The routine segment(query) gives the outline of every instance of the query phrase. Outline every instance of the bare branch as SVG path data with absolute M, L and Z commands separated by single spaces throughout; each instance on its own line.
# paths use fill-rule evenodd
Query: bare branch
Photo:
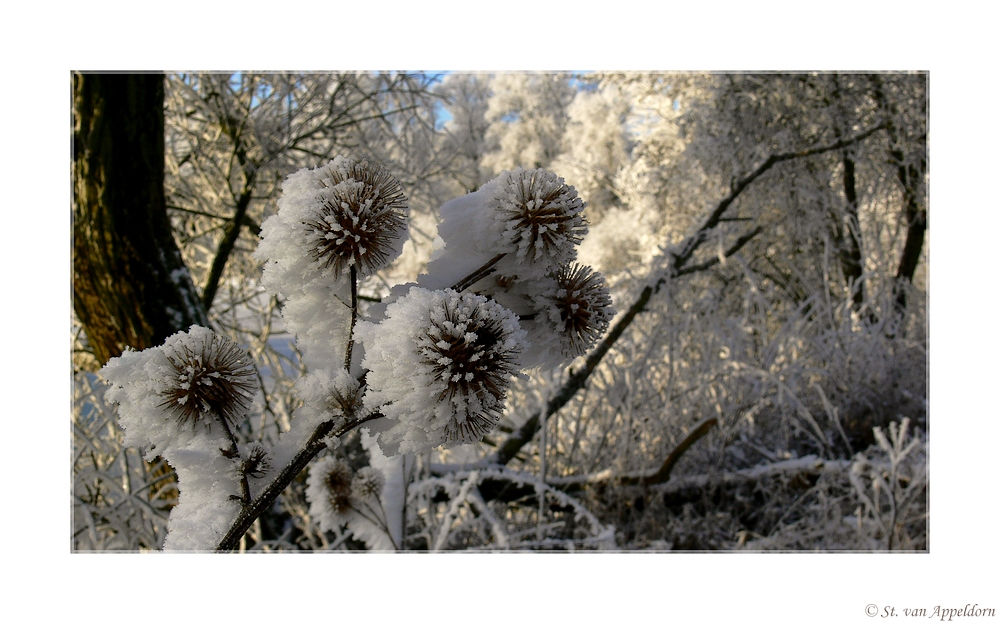
M 551 415 L 566 405 L 583 386 L 607 353 L 639 313 L 644 311 L 650 299 L 669 279 L 707 269 L 718 262 L 718 258 L 690 267 L 684 266 L 706 239 L 708 232 L 719 224 L 726 211 L 746 188 L 777 163 L 836 150 L 860 141 L 886 126 L 882 123 L 851 138 L 839 140 L 829 145 L 793 152 L 773 154 L 752 172 L 735 183 L 730 192 L 709 215 L 701 227 L 680 246 L 681 252 L 672 254 L 670 265 L 655 282 L 645 287 L 637 299 L 616 323 L 596 349 L 589 354 L 582 369 L 572 372 L 564 385 L 549 401 L 546 407 L 546 413 Z M 534 436 L 538 429 L 541 412 L 537 412 L 506 440 L 494 455 L 486 460 L 502 464 L 509 463 Z M 762 230 L 757 228 L 739 239 L 729 250 L 726 255 L 732 255 Z

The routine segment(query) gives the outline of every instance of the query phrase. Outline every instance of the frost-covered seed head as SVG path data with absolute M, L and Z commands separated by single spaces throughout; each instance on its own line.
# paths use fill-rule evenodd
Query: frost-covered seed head
M 184 340 L 179 340 L 164 348 L 164 353 L 172 368 L 172 374 L 161 394 L 163 400 L 159 406 L 177 417 L 179 422 L 196 424 L 204 418 L 213 416 L 221 419 L 232 425 L 237 424 L 244 418 L 250 407 L 257 388 L 255 368 L 247 352 L 226 337 L 212 332 L 206 332 Z
M 518 257 L 531 262 L 543 262 L 549 260 L 571 259 L 576 256 L 574 247 L 580 243 L 587 232 L 586 222 L 582 214 L 585 204 L 579 197 L 574 187 L 565 184 L 563 179 L 550 172 L 540 169 L 526 170 L 518 169 L 512 172 L 504 172 L 497 178 L 498 188 L 495 198 L 497 214 L 496 219 L 503 229 L 503 237 L 506 243 L 514 246 Z
M 266 448 L 262 444 L 254 442 L 248 445 L 244 450 L 240 469 L 241 473 L 257 479 L 265 477 L 272 470 L 272 464 L 270 456 Z
M 567 355 L 575 357 L 584 353 L 597 342 L 606 331 L 615 312 L 612 306 L 612 301 L 603 276 L 588 266 L 575 264 L 562 266 L 555 276 L 558 287 L 553 301 L 559 311 L 568 346 Z
M 407 201 L 397 180 L 381 165 L 364 160 L 359 162 L 343 158 L 324 166 L 317 180 L 321 188 L 317 195 L 317 205 L 313 218 L 303 222 L 310 237 L 312 258 L 324 268 L 332 270 L 335 280 L 352 266 L 356 266 L 360 275 L 371 275 L 388 264 L 394 252 L 394 242 L 404 235 L 408 210 Z
M 382 472 L 370 466 L 359 469 L 354 477 L 352 484 L 352 492 L 355 497 L 362 500 L 366 500 L 379 497 L 382 491 L 385 483 L 385 478 Z
M 364 387 L 357 384 L 345 387 L 333 387 L 330 391 L 326 403 L 326 409 L 329 413 L 347 418 L 352 418 L 361 414 L 363 410 L 363 401 Z
M 328 502 L 333 513 L 338 514 L 345 514 L 351 507 L 351 500 L 353 471 L 345 460 L 337 460 L 326 465 L 323 477 Z
M 439 401 L 463 406 L 464 418 L 458 417 L 447 426 L 445 433 L 448 441 L 468 441 L 479 440 L 494 427 L 502 412 L 510 377 L 517 372 L 517 360 L 520 350 L 512 347 L 504 314 L 496 314 L 495 307 L 508 314 L 500 305 L 490 301 L 474 302 L 469 294 L 443 299 L 442 307 L 431 312 L 430 325 L 418 342 L 418 349 L 435 375 L 445 386 L 438 397 Z

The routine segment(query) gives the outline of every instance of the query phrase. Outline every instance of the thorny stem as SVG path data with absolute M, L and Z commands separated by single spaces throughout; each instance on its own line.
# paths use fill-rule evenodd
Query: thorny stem
M 362 424 L 381 417 L 383 415 L 377 411 L 356 419 L 351 419 L 338 430 L 334 432 L 334 420 L 321 423 L 314 431 L 304 446 L 281 472 L 261 493 L 259 497 L 243 507 L 241 512 L 228 532 L 219 543 L 215 550 L 219 552 L 232 551 L 238 544 L 241 538 L 263 512 L 270 507 L 285 488 L 327 444 L 324 440 L 327 436 L 340 437 Z
M 481 267 L 458 282 L 451 289 L 460 293 L 470 286 L 494 272 L 495 266 L 507 253 L 500 253 L 487 262 Z
M 350 329 L 347 344 L 345 360 L 345 370 L 350 373 L 351 364 L 353 353 L 354 340 L 353 335 L 357 321 L 358 311 L 357 274 L 357 270 L 355 265 L 350 265 L 351 294 L 351 318 Z

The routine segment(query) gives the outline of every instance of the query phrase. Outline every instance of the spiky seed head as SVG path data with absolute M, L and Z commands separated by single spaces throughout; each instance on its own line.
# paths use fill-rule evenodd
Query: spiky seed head
M 240 469 L 241 473 L 254 478 L 259 479 L 264 477 L 272 470 L 272 463 L 270 455 L 267 449 L 260 443 L 255 442 L 247 445 L 242 454 L 242 459 Z
M 501 226 L 504 243 L 515 248 L 517 257 L 522 260 L 533 263 L 570 261 L 575 257 L 575 248 L 587 233 L 587 225 L 582 213 L 585 207 L 575 188 L 564 183 L 563 179 L 551 172 L 540 169 L 526 170 L 518 169 L 511 172 L 505 172 L 497 179 L 496 210 L 496 219 Z
M 160 407 L 173 414 L 183 425 L 189 422 L 193 425 L 204 422 L 210 427 L 213 418 L 221 419 L 231 426 L 237 424 L 246 416 L 257 390 L 256 370 L 248 353 L 227 337 L 201 328 L 192 328 L 192 332 L 164 345 L 164 354 L 172 367 L 171 376 L 161 391 L 162 400 Z
M 360 415 L 363 411 L 363 397 L 365 388 L 352 379 L 355 383 L 351 385 L 341 385 L 332 387 L 328 393 L 325 407 L 329 413 L 339 417 L 349 418 L 353 418 Z
M 365 160 L 358 162 L 345 158 L 339 158 L 322 168 L 317 180 L 320 186 L 317 197 L 317 206 L 312 218 L 303 222 L 310 237 L 312 259 L 331 272 L 336 280 L 353 265 L 361 276 L 371 275 L 391 262 L 395 242 L 404 235 L 408 211 L 407 200 L 397 180 L 381 165 Z
M 560 314 L 564 335 L 565 355 L 572 357 L 581 355 L 591 348 L 603 335 L 607 330 L 611 319 L 615 313 L 609 291 L 602 275 L 594 271 L 588 266 L 574 264 L 561 266 L 555 276 L 558 287 L 554 298 L 554 302 Z
M 346 461 L 338 459 L 326 465 L 326 469 L 323 477 L 327 498 L 332 511 L 336 514 L 345 514 L 351 507 L 351 498 L 353 472 L 349 465 Z
M 376 498 L 381 495 L 385 482 L 385 478 L 382 472 L 370 466 L 359 469 L 352 482 L 352 493 L 357 499 L 365 500 Z
M 511 375 L 517 372 L 520 343 L 512 339 L 510 312 L 498 304 L 479 296 L 445 291 L 450 294 L 441 301 L 440 307 L 431 311 L 429 328 L 418 340 L 419 351 L 437 379 L 445 384 L 438 398 L 439 402 L 450 402 L 454 409 L 454 418 L 445 428 L 446 441 L 463 443 L 479 440 L 495 426 L 502 413 Z

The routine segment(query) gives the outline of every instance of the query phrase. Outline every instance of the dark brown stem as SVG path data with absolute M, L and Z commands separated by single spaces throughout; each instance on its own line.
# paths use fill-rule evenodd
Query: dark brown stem
M 481 267 L 454 285 L 451 289 L 457 292 L 461 292 L 475 283 L 491 274 L 494 270 L 495 265 L 507 254 L 502 253 L 495 256 Z
M 358 313 L 357 270 L 355 265 L 350 265 L 351 294 L 351 320 L 345 358 L 345 370 L 350 374 L 351 363 L 353 352 L 354 340 L 353 335 L 357 321 Z
M 237 546 L 241 538 L 263 512 L 270 507 L 285 488 L 308 464 L 316 455 L 326 447 L 325 438 L 329 435 L 339 437 L 362 424 L 383 416 L 378 412 L 374 412 L 366 416 L 350 421 L 337 431 L 333 431 L 334 421 L 326 421 L 316 428 L 304 446 L 281 472 L 264 490 L 257 499 L 245 506 L 230 529 L 220 542 L 215 550 L 219 552 L 231 551 Z
M 228 424 L 225 418 L 219 417 L 219 420 L 230 442 L 230 448 L 222 453 L 224 456 L 231 460 L 235 460 L 242 459 L 239 452 L 237 441 Z M 246 473 L 241 470 L 241 487 L 242 495 L 240 499 L 245 509 L 250 504 L 251 498 L 248 479 Z
M 667 457 L 657 472 L 651 476 L 639 478 L 625 478 L 621 479 L 622 484 L 630 484 L 653 485 L 663 483 L 669 480 L 672 469 L 683 454 L 697 441 L 708 433 L 719 422 L 714 417 L 704 421 L 690 433 L 685 438 Z

